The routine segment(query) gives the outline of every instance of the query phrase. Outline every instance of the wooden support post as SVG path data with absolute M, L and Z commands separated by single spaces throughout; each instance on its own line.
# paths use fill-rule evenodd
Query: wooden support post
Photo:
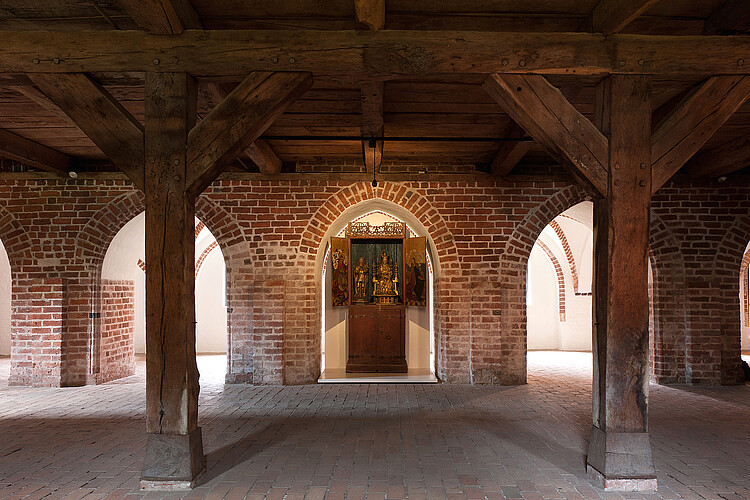
M 146 229 L 146 321 L 147 343 L 146 423 L 148 438 L 142 476 L 142 488 L 179 489 L 192 487 L 196 479 L 205 467 L 202 445 L 201 429 L 196 425 L 199 389 L 195 347 L 194 272 L 194 228 L 195 196 L 187 188 L 187 148 L 188 134 L 196 120 L 196 83 L 187 73 L 148 73 L 146 79 L 145 166 Z
M 589 473 L 600 486 L 613 490 L 656 490 L 656 478 L 647 428 L 649 304 L 648 300 L 647 265 L 651 187 L 650 105 L 651 83 L 648 77 L 633 75 L 614 75 L 602 82 L 597 91 L 596 122 L 609 141 L 609 167 L 607 196 L 594 202 L 594 328 L 593 428 L 587 460 Z

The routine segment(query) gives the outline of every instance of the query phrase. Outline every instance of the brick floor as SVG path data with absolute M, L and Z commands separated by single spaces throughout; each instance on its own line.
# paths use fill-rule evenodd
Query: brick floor
M 283 387 L 222 386 L 223 357 L 201 357 L 202 383 L 200 417 L 209 467 L 203 485 L 183 496 L 190 498 L 399 499 L 485 498 L 492 499 L 690 498 L 750 499 L 750 387 L 697 388 L 652 386 L 650 420 L 652 441 L 660 488 L 655 495 L 605 493 L 591 486 L 585 475 L 585 456 L 591 423 L 591 355 L 578 353 L 529 353 L 529 385 L 516 387 L 497 387 L 453 385 L 318 385 Z M 144 448 L 144 382 L 142 361 L 136 376 L 106 385 L 58 389 L 35 389 L 0 386 L 0 498 L 159 498 L 170 495 L 139 492 L 139 477 Z M 0 359 L 0 377 L 8 377 L 8 358 Z

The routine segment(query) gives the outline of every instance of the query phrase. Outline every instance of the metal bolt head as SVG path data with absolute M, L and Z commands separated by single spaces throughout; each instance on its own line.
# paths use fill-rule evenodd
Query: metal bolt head
M 614 167 L 617 171 L 618 170 L 620 169 L 620 165 L 619 163 L 615 163 Z
M 625 60 L 620 60 L 619 63 L 620 66 L 625 66 L 626 62 Z
M 40 60 L 37 58 L 33 59 L 33 64 L 40 64 Z
M 60 64 L 60 59 L 58 58 L 54 58 L 53 61 L 54 64 Z
M 640 180 L 639 182 L 639 186 L 643 187 L 646 186 L 646 181 L 644 180 Z
M 519 62 L 519 66 L 523 67 L 526 66 L 526 61 L 524 60 L 520 60 Z
M 152 62 L 154 63 L 152 64 L 156 66 L 160 64 L 160 60 L 159 59 L 154 59 Z
M 179 181 L 180 180 L 180 176 L 179 175 L 175 175 L 174 178 L 175 181 Z
M 643 59 L 639 59 L 641 60 L 638 60 L 638 64 L 641 66 L 644 66 L 645 62 Z
M 289 58 L 289 63 L 295 64 L 294 63 L 296 62 L 295 59 L 296 58 L 291 57 L 293 58 Z
M 739 58 L 737 61 L 737 65 L 740 66 L 742 66 L 744 64 L 744 60 L 743 58 Z
M 272 62 L 277 63 L 279 62 L 279 58 L 277 57 L 273 57 L 272 60 Z
M 180 165 L 180 161 L 179 159 L 175 159 L 173 163 L 174 163 L 175 167 L 176 166 Z
M 503 66 L 507 66 L 509 63 L 508 59 L 502 59 L 502 62 L 501 62 Z
M 640 169 L 644 169 L 646 168 L 646 164 L 644 163 L 640 163 Z

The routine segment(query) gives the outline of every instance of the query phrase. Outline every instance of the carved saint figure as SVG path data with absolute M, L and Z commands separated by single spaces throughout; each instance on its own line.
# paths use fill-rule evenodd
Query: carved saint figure
M 373 265 L 373 278 L 374 295 L 385 296 L 398 296 L 397 288 L 398 276 L 391 259 L 387 254 L 386 250 L 382 250 L 381 255 L 381 260 Z
M 355 284 L 355 293 L 354 300 L 358 302 L 367 302 L 367 276 L 369 273 L 369 267 L 362 256 L 360 257 L 356 266 L 354 274 Z

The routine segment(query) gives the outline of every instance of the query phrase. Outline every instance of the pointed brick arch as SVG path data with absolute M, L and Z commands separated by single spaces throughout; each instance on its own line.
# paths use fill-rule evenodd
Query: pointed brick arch
M 524 219 L 516 226 L 509 240 L 500 263 L 500 268 L 503 278 L 503 316 L 502 320 L 503 338 L 507 339 L 502 351 L 507 353 L 509 365 L 515 368 L 517 383 L 526 383 L 527 318 L 526 317 L 526 279 L 529 255 L 540 234 L 549 223 L 558 215 L 569 208 L 584 201 L 591 200 L 590 196 L 577 184 L 571 184 L 561 189 L 540 205 L 528 212 Z

